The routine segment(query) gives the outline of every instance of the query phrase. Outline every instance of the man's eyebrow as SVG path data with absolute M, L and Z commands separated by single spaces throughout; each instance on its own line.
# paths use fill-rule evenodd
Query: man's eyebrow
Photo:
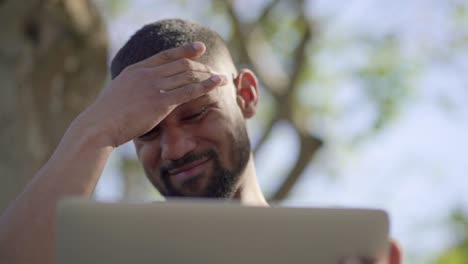
M 182 108 L 195 106 L 203 104 L 208 104 L 212 101 L 210 96 L 207 94 L 205 94 L 197 98 L 180 105 L 176 108 Z

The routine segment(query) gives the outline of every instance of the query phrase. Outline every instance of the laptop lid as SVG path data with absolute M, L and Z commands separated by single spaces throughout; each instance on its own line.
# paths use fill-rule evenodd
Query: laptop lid
M 66 199 L 59 204 L 58 211 L 57 250 L 59 264 L 92 263 L 111 264 L 188 263 L 192 264 L 221 263 L 231 264 L 286 263 L 342 263 L 343 257 L 376 256 L 387 251 L 389 222 L 387 214 L 383 211 L 367 209 L 258 207 L 251 207 L 223 202 L 191 201 L 179 201 L 148 203 L 105 203 L 79 199 Z

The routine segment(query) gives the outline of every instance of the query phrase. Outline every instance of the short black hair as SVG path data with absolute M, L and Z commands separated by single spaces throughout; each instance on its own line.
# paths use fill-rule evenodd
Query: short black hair
M 112 61 L 110 70 L 112 79 L 116 78 L 125 68 L 165 50 L 177 47 L 197 41 L 201 41 L 206 45 L 207 49 L 205 54 L 200 59 L 209 64 L 213 58 L 224 51 L 230 56 L 225 43 L 218 33 L 195 22 L 179 19 L 165 19 L 144 26 L 134 34 L 118 52 Z

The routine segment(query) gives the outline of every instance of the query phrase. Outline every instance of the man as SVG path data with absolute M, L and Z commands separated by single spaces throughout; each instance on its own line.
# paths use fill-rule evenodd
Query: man
M 268 206 L 260 190 L 255 173 L 254 162 L 244 121 L 254 115 L 258 101 L 258 85 L 254 74 L 248 70 L 237 70 L 223 40 L 213 31 L 194 23 L 175 19 L 161 21 L 146 26 L 136 32 L 114 58 L 111 67 L 112 82 L 96 101 L 73 121 L 51 158 L 35 176 L 22 193 L 10 206 L 0 220 L 0 263 L 54 263 L 54 245 L 55 207 L 58 200 L 67 196 L 90 196 L 101 174 L 108 157 L 115 148 L 131 140 L 135 143 L 137 154 L 151 183 L 165 196 L 214 197 L 240 200 L 242 204 Z M 389 263 L 399 263 L 399 250 L 392 244 Z

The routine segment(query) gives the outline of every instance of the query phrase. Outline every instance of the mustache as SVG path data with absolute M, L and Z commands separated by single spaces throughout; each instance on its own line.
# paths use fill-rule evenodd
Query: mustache
M 194 152 L 188 153 L 180 159 L 174 160 L 171 161 L 166 164 L 162 165 L 160 169 L 160 175 L 164 176 L 168 176 L 169 175 L 169 171 L 179 168 L 185 165 L 201 159 L 207 158 L 209 159 L 218 157 L 215 151 L 211 149 L 206 151 L 196 153 Z

